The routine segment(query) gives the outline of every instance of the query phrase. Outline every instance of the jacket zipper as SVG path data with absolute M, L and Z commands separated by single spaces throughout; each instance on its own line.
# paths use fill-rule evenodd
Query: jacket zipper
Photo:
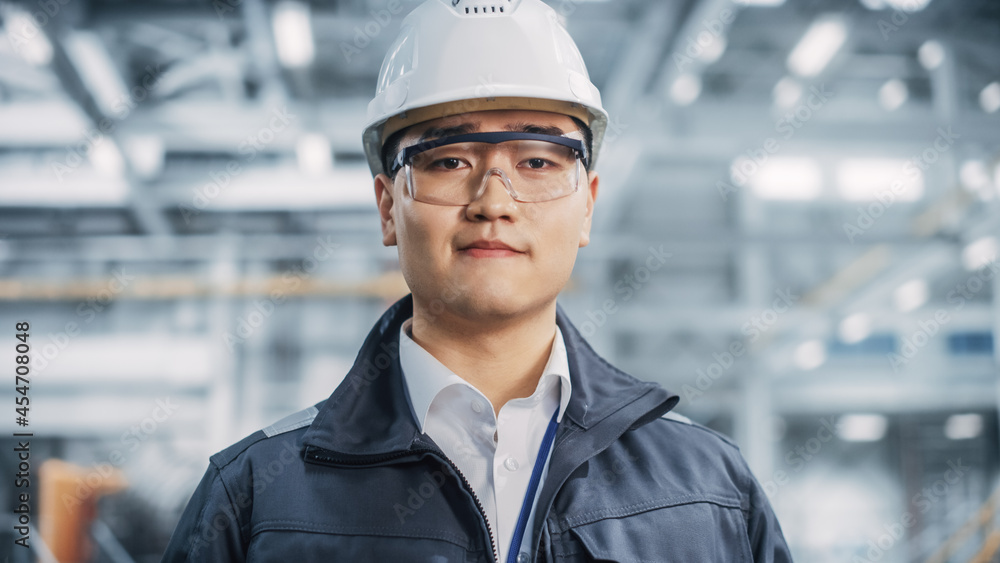
M 478 496 L 467 479 L 461 471 L 442 451 L 431 448 L 418 449 L 374 456 L 368 456 L 363 460 L 356 461 L 329 457 L 320 455 L 311 451 L 308 458 L 323 463 L 330 463 L 346 465 L 366 465 L 400 458 L 422 453 L 432 454 L 447 463 L 460 478 L 467 491 L 471 494 L 488 532 L 494 563 L 499 563 L 499 557 L 495 538 L 484 508 Z
M 460 477 L 466 488 L 471 494 L 486 526 L 490 541 L 494 562 L 498 563 L 499 559 L 497 546 L 491 526 L 484 509 L 477 495 L 464 475 L 458 467 L 441 452 L 441 457 L 446 460 Z

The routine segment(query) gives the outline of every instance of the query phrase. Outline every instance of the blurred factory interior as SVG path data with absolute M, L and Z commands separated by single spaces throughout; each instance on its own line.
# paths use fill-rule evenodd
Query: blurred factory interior
M 638 378 L 657 381 L 683 397 L 678 412 L 735 438 L 770 496 L 798 562 L 963 562 L 999 560 L 998 475 L 997 255 L 1000 235 L 1000 3 L 990 0 L 552 0 L 580 48 L 612 119 L 599 169 L 602 178 L 591 245 L 581 251 L 561 305 L 600 354 Z M 381 60 L 415 0 L 31 0 L 0 3 L 0 363 L 13 366 L 15 321 L 31 326 L 32 549 L 14 546 L 16 443 L 13 411 L 3 414 L 0 556 L 7 561 L 156 561 L 212 453 L 275 420 L 329 396 L 377 317 L 406 291 L 393 248 L 382 247 L 371 179 L 359 140 Z M 61 487 L 79 502 L 41 506 L 36 495 Z M 16 389 L 5 382 L 0 397 L 7 406 Z

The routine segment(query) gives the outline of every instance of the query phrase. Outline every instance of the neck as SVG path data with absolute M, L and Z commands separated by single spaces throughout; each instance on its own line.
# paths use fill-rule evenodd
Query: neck
M 511 399 L 530 396 L 534 392 L 549 357 L 555 334 L 555 300 L 540 310 L 511 319 L 471 319 L 446 311 L 439 314 L 432 313 L 414 298 L 414 310 L 411 328 L 411 338 L 450 370 L 482 392 L 490 401 L 496 414 Z

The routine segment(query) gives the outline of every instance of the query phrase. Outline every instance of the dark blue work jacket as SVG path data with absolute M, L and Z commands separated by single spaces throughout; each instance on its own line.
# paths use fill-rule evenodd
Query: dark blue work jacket
M 162 561 L 172 562 L 489 562 L 495 560 L 495 536 L 487 523 L 479 500 L 459 471 L 429 437 L 419 431 L 409 403 L 398 358 L 400 324 L 413 313 L 410 294 L 388 308 L 367 337 L 351 370 L 328 399 L 254 434 L 213 456 L 174 533 Z M 541 486 L 533 528 L 534 546 L 521 546 L 539 563 L 598 561 L 702 563 L 791 561 L 788 549 L 766 497 L 734 444 L 713 431 L 667 414 L 680 399 L 654 383 L 640 381 L 610 365 L 592 350 L 559 306 L 556 320 L 565 338 L 573 393 L 554 442 L 547 479 Z

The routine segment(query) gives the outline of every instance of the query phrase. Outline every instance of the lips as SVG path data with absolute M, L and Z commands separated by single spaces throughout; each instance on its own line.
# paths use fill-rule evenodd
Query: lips
M 461 247 L 458 251 L 470 256 L 482 258 L 491 257 L 508 257 L 523 254 L 523 252 L 499 240 L 493 240 L 479 239 Z

